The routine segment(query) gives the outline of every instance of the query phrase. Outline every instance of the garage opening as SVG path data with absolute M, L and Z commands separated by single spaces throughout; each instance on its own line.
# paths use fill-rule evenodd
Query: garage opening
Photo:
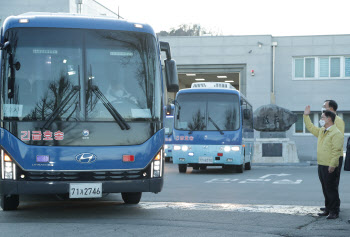
M 179 84 L 180 89 L 190 88 L 192 83 L 197 82 L 225 82 L 229 83 L 246 96 L 246 64 L 237 64 L 231 65 L 223 64 L 221 65 L 177 65 Z M 176 93 L 168 93 L 167 97 L 168 99 L 167 103 L 172 103 L 175 98 Z

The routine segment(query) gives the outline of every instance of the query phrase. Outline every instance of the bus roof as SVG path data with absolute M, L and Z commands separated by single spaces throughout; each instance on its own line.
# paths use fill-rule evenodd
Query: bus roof
M 177 93 L 176 97 L 177 97 L 182 94 L 186 94 L 195 93 L 199 94 L 201 93 L 203 94 L 208 93 L 212 93 L 229 94 L 235 94 L 242 98 L 249 104 L 250 104 L 244 95 L 239 91 L 235 89 L 228 89 L 224 88 L 220 89 L 216 88 L 188 88 L 186 89 L 182 89 Z
M 10 16 L 4 21 L 3 25 L 2 36 L 9 28 L 26 27 L 39 27 L 62 28 L 85 29 L 95 29 L 114 30 L 118 30 L 149 33 L 156 37 L 153 29 L 149 25 L 131 22 L 120 20 L 114 17 L 100 16 L 88 16 L 79 14 L 57 13 L 34 13 L 30 12 L 16 16 Z
M 233 89 L 219 88 L 190 88 L 186 89 L 183 89 L 178 92 L 177 95 L 185 93 L 187 94 L 188 93 L 221 93 L 234 94 L 241 95 L 241 93 L 237 90 Z

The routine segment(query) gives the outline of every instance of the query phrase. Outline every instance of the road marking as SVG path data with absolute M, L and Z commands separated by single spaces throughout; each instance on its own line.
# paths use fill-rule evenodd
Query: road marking
M 240 180 L 238 179 L 234 179 L 222 178 L 224 179 L 214 178 L 216 179 L 212 179 L 205 182 L 206 183 L 229 183 L 234 182 Z
M 281 180 L 278 180 L 272 183 L 275 184 L 299 184 L 304 180 L 296 180 L 295 182 L 291 180 L 285 179 Z
M 142 209 L 169 209 L 184 210 L 207 211 L 218 211 L 241 212 L 264 213 L 284 214 L 293 215 L 299 215 L 303 216 L 307 215 L 316 216 L 319 211 L 319 206 L 311 206 L 289 205 L 249 205 L 241 204 L 219 203 L 198 203 L 176 202 L 142 202 L 137 206 Z
M 284 176 L 288 176 L 291 174 L 286 174 L 280 173 L 282 174 L 268 174 L 261 177 L 260 178 L 260 179 L 264 179 L 270 176 L 280 176 L 278 177 Z
M 256 183 L 267 182 L 271 181 L 271 179 L 247 179 L 238 183 Z
M 237 183 L 242 184 L 256 184 L 258 183 L 265 184 L 271 181 L 271 177 L 270 179 L 265 179 L 272 176 L 280 177 L 292 175 L 290 174 L 286 174 L 280 173 L 282 174 L 269 174 L 259 177 L 261 178 L 255 179 L 247 179 L 243 180 L 237 179 L 221 178 L 217 178 L 206 181 L 204 182 L 207 183 L 219 183 L 226 184 L 235 182 L 240 181 Z M 280 180 L 276 180 L 271 183 L 274 184 L 299 184 L 304 180 L 299 179 L 295 181 L 294 181 L 287 179 L 284 179 Z

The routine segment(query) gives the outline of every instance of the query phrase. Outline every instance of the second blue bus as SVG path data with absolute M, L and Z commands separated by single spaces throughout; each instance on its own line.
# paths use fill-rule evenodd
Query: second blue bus
M 177 94 L 175 102 L 175 106 L 173 136 L 173 163 L 178 164 L 179 172 L 184 174 L 187 170 L 187 167 L 192 167 L 196 170 L 201 169 L 205 169 L 209 166 L 220 166 L 229 171 L 235 171 L 242 173 L 244 169 L 250 170 L 253 151 L 254 134 L 253 123 L 253 113 L 252 106 L 241 93 L 228 83 L 210 82 L 204 83 L 193 83 L 191 88 L 180 90 Z

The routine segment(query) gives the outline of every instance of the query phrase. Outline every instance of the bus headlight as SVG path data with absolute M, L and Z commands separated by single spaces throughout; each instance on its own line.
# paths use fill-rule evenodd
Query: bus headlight
M 180 150 L 181 148 L 182 147 L 178 145 L 174 145 L 174 150 Z
M 153 160 L 153 162 L 151 164 L 151 178 L 155 178 L 162 177 L 162 168 L 163 158 L 163 149 L 161 149 L 158 153 Z
M 229 146 L 225 146 L 224 149 L 225 152 L 229 152 L 231 149 Z
M 164 145 L 164 149 L 168 149 L 168 145 Z
M 240 147 L 238 146 L 234 146 L 230 149 L 232 149 L 232 151 L 239 151 L 240 149 Z
M 2 149 L 1 150 L 1 163 L 2 179 L 11 179 L 15 180 L 16 178 L 16 165 L 12 160 L 8 154 Z
M 185 146 L 182 146 L 182 151 L 186 152 L 188 150 L 188 146 L 187 145 L 183 145 Z

